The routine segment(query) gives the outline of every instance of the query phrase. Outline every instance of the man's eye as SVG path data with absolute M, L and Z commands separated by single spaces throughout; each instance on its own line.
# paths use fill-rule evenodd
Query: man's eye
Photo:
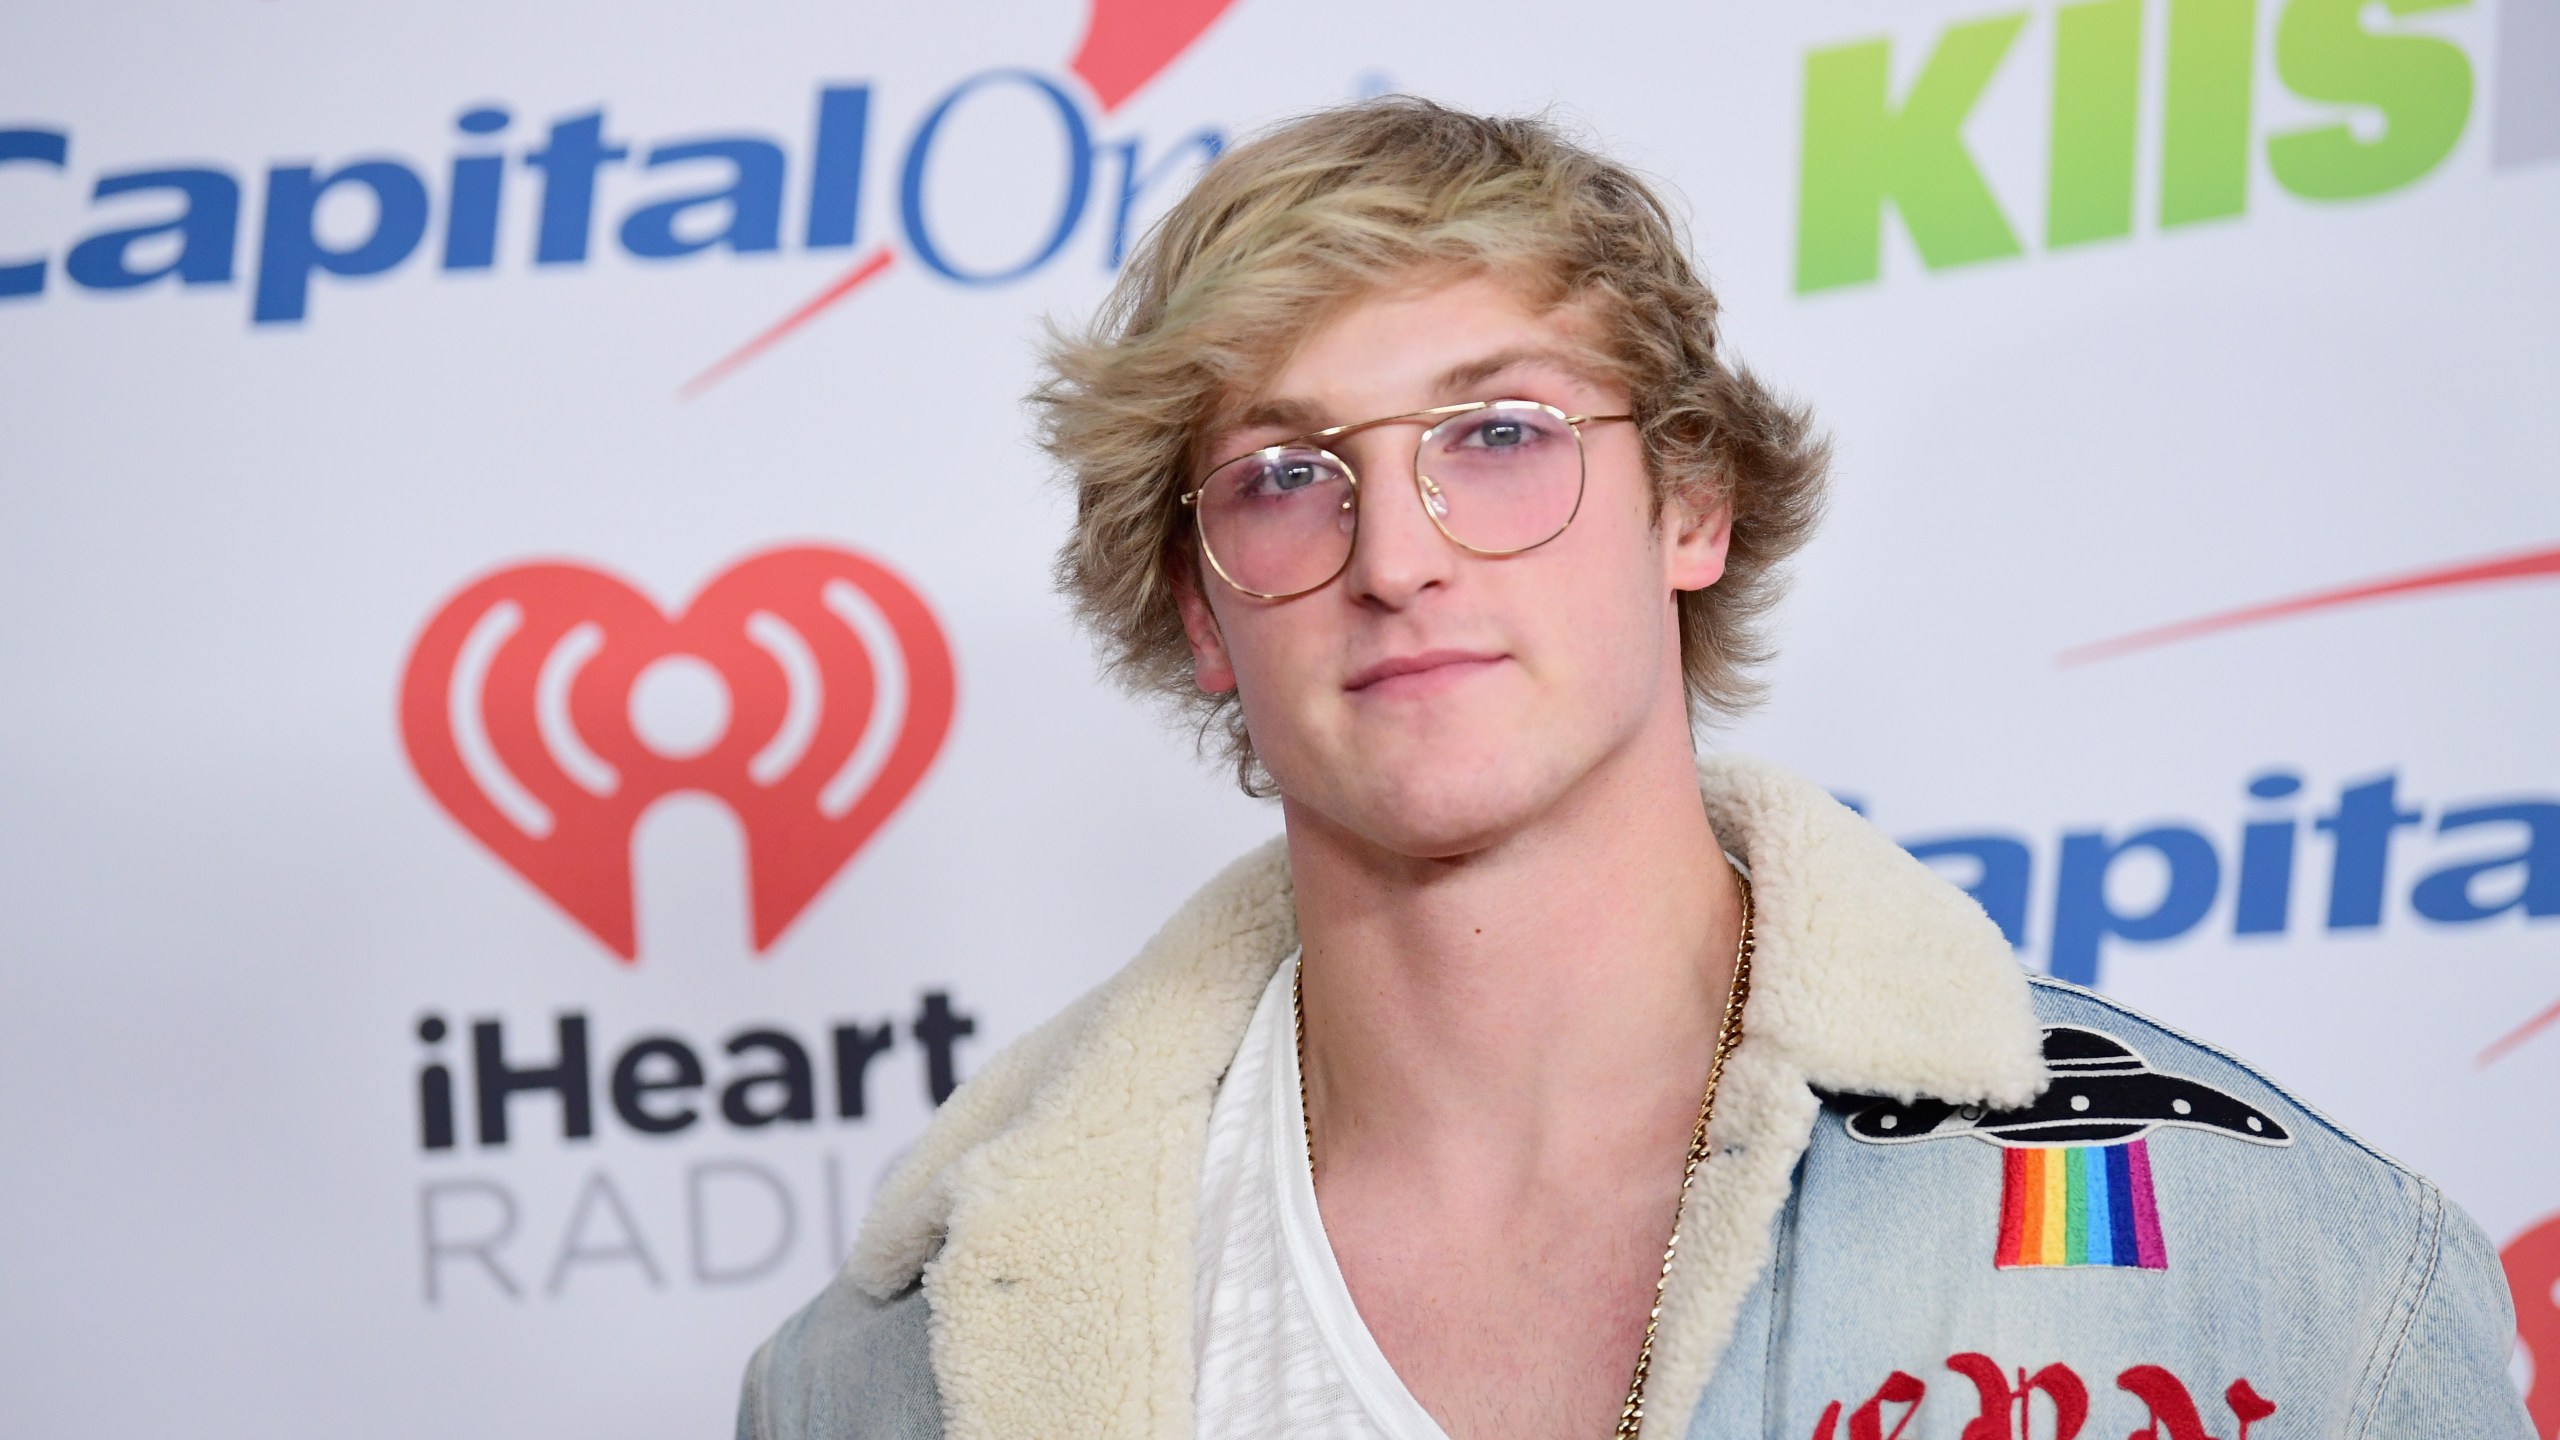
M 1549 438 L 1545 427 L 1531 419 L 1515 415 L 1503 415 L 1480 420 L 1467 427 L 1456 442 L 1460 447 L 1471 450 L 1497 452 L 1519 450 L 1536 445 Z
M 1255 488 L 1265 494 L 1277 494 L 1293 492 L 1314 484 L 1321 478 L 1319 467 L 1305 462 L 1278 462 L 1261 467 L 1259 482 Z

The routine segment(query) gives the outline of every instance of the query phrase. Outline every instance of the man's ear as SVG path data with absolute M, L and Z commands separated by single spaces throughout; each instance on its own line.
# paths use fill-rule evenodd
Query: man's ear
M 1197 568 L 1177 565 L 1171 578 L 1187 639 L 1194 658 L 1195 684 L 1205 694 L 1221 694 L 1234 691 L 1237 682 L 1218 621 L 1202 589 Z
M 1727 499 L 1717 496 L 1712 488 L 1702 483 L 1682 487 L 1667 498 L 1663 513 L 1666 571 L 1670 587 L 1677 591 L 1698 591 L 1714 585 L 1724 574 L 1731 538 L 1731 506 Z

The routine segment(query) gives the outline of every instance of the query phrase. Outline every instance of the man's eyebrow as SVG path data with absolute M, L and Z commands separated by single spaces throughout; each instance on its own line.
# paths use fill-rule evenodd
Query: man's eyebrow
M 1298 399 L 1265 399 L 1253 402 L 1217 418 L 1210 430 L 1213 435 L 1221 437 L 1239 431 L 1263 429 L 1281 430 L 1292 436 L 1308 434 L 1327 426 L 1329 418 L 1324 410 L 1312 402 Z
M 1452 395 L 1470 391 L 1495 376 L 1513 369 L 1528 366 L 1550 367 L 1587 382 L 1605 383 L 1605 376 L 1589 356 L 1570 350 L 1536 347 L 1517 347 L 1461 363 L 1443 372 L 1435 383 L 1435 393 Z M 1469 395 L 1469 399 L 1501 397 L 1484 397 Z

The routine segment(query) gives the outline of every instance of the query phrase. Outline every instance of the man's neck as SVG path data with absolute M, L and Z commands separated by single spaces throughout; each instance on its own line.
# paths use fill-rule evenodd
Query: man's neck
M 1741 896 L 1702 807 L 1683 722 L 1674 734 L 1640 736 L 1518 833 L 1459 859 L 1421 861 L 1385 854 L 1298 812 L 1290 815 L 1290 847 L 1305 961 L 1306 1075 L 1319 1166 L 1400 1172 L 1407 1184 L 1476 1189 L 1478 1202 L 1502 1203 L 1488 1192 L 1648 1161 L 1693 1118 L 1728 989 Z

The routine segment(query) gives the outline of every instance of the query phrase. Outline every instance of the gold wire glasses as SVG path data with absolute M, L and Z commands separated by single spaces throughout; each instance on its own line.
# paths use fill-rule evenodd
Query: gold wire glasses
M 1540 402 L 1505 399 L 1449 405 L 1324 429 L 1223 461 L 1179 501 L 1193 510 L 1204 554 L 1223 581 L 1244 594 L 1267 600 L 1290 599 L 1325 586 L 1349 565 L 1358 529 L 1359 481 L 1350 464 L 1322 443 L 1376 427 L 1406 423 L 1428 424 L 1415 454 L 1414 479 L 1425 512 L 1447 540 L 1474 555 L 1505 556 L 1536 548 L 1563 533 L 1578 512 L 1585 479 L 1582 425 L 1633 420 L 1631 415 L 1572 415 Z

